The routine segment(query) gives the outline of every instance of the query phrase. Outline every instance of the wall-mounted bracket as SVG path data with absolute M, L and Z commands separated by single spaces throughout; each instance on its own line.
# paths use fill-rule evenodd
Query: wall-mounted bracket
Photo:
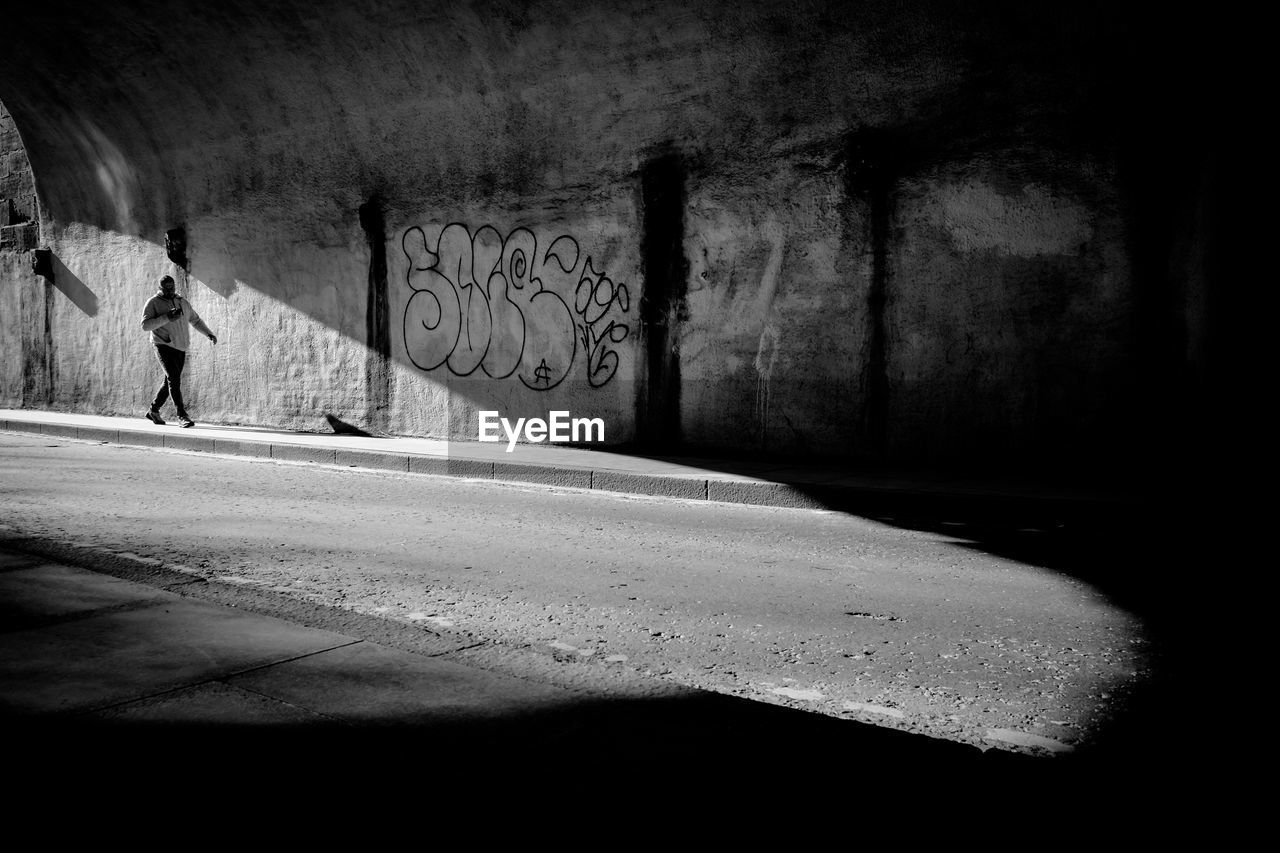
M 32 255 L 32 269 L 35 274 L 44 278 L 48 281 L 52 283 L 55 276 L 53 262 L 53 255 L 51 250 L 47 248 L 38 248 L 33 250 Z
M 184 228 L 178 227 L 165 232 L 165 248 L 168 259 L 186 271 L 190 272 L 190 260 L 187 255 L 187 236 Z

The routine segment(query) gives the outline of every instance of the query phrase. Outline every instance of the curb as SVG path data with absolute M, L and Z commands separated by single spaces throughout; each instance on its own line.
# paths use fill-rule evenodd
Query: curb
M 114 429 L 48 422 L 0 420 L 0 431 L 40 435 L 138 447 L 149 447 L 334 466 L 573 488 L 621 494 L 783 508 L 841 510 L 869 516 L 938 515 L 965 522 L 995 521 L 1029 524 L 1059 524 L 1069 520 L 1095 520 L 1127 506 L 1126 501 L 962 491 L 949 488 L 846 484 L 807 484 L 727 478 L 683 477 L 595 468 L 481 460 L 287 443 L 232 440 L 147 430 Z

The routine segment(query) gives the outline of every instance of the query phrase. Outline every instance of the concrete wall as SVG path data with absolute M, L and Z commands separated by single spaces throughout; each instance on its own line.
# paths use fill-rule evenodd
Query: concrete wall
M 16 14 L 22 37 L 0 53 L 0 95 L 21 131 L 40 193 L 42 237 L 57 261 L 48 293 L 12 257 L 3 261 L 4 404 L 137 414 L 153 394 L 158 375 L 136 319 L 159 274 L 170 271 L 221 340 L 215 349 L 195 340 L 188 370 L 189 403 L 197 419 L 323 430 L 325 414 L 395 433 L 473 438 L 479 408 L 531 417 L 555 408 L 607 419 L 609 442 L 890 461 L 1043 463 L 1116 457 L 1116 432 L 1133 433 L 1152 371 L 1171 375 L 1204 354 L 1194 311 L 1141 272 L 1194 239 L 1133 241 L 1142 187 L 1125 164 L 1161 131 L 1124 117 L 1129 96 L 1178 52 L 1146 23 L 1103 9 L 1076 13 L 1024 4 L 776 2 L 692 4 L 671 2 L 279 3 L 123 3 L 95 12 L 55 0 Z M 1156 302 L 1198 341 L 1173 360 L 1143 360 L 1154 344 L 1142 329 Z M 33 333 L 40 295 L 47 295 L 46 361 L 9 359 Z M 165 256 L 164 232 L 181 226 L 188 240 L 189 275 Z M 1172 92 L 1183 80 L 1157 77 Z
M 889 448 L 902 452 L 922 452 L 938 459 L 969 452 L 984 457 L 1040 451 L 1076 458 L 1103 452 L 1116 436 L 1095 426 L 1114 423 L 1126 399 L 1136 392 L 1132 345 L 1126 326 L 1135 309 L 1114 174 L 1094 163 L 1060 159 L 1056 170 L 1008 167 L 1008 154 L 986 168 L 923 175 L 903 184 L 894 218 L 903 232 L 893 258 L 887 307 Z

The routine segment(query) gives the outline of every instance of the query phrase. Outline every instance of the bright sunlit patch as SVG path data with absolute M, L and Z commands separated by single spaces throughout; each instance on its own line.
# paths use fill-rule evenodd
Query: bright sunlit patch
M 816 690 L 808 690 L 785 687 L 780 688 L 773 688 L 771 692 L 785 697 L 799 700 L 814 701 L 824 698 L 824 694 Z
M 905 719 L 905 714 L 902 710 L 874 704 L 854 702 L 845 702 L 842 707 L 848 711 L 869 713 L 899 719 Z
M 440 627 L 451 627 L 455 624 L 450 620 L 430 614 L 419 612 L 407 614 L 406 618 L 413 621 L 424 621 L 429 622 Z
M 1026 747 L 1041 749 L 1055 753 L 1064 753 L 1074 751 L 1072 746 L 1050 738 L 1034 734 L 1007 729 L 989 729 L 984 736 L 986 740 Z

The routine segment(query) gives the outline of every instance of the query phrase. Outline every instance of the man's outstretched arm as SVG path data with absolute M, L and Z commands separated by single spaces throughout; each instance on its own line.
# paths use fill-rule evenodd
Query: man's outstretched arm
M 193 313 L 190 317 L 190 324 L 198 331 L 205 335 L 212 343 L 217 344 L 217 337 L 209 328 L 199 316 Z

